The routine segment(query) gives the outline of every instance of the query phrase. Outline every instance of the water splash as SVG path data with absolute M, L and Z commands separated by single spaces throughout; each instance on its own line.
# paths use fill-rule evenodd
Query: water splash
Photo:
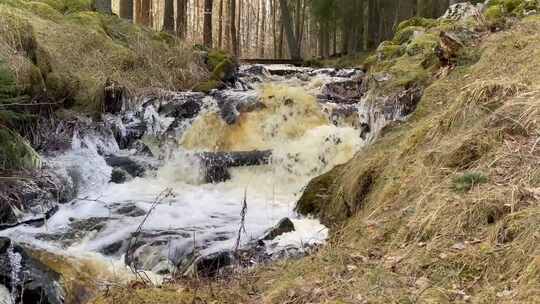
M 24 283 L 21 279 L 22 263 L 22 256 L 14 250 L 13 242 L 11 242 L 7 250 L 7 254 L 9 262 L 10 268 L 10 281 L 11 291 L 10 296 L 13 303 L 20 297 L 19 292 L 20 286 Z

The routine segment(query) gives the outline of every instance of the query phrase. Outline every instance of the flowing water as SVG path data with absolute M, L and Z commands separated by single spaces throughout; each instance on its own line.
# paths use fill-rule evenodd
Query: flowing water
M 224 91 L 229 98 L 255 100 L 262 106 L 252 111 L 239 112 L 234 124 L 229 124 L 222 118 L 216 99 L 210 96 L 204 97 L 202 110 L 198 115 L 183 120 L 170 132 L 174 119 L 161 116 L 153 106 L 136 108 L 149 123 L 144 139 L 156 157 L 135 156 L 133 151 L 120 149 L 114 137 L 84 132 L 75 132 L 71 151 L 47 159 L 47 165 L 68 176 L 78 188 L 77 199 L 61 206 L 58 212 L 41 227 L 22 226 L 1 232 L 11 238 L 67 256 L 109 260 L 116 265 L 123 261 L 127 242 L 149 212 L 141 232 L 146 244 L 137 248 L 141 269 L 162 272 L 178 262 L 195 249 L 202 255 L 234 247 L 241 222 L 240 214 L 244 198 L 247 203 L 247 213 L 241 238 L 243 244 L 261 237 L 267 229 L 286 216 L 294 222 L 296 230 L 267 243 L 269 253 L 292 246 L 301 249 L 307 244 L 322 244 L 327 236 L 327 229 L 315 219 L 302 217 L 294 213 L 295 204 L 309 180 L 350 159 L 374 135 L 360 136 L 359 121 L 374 120 L 372 110 L 361 104 L 356 105 L 352 118 L 336 119 L 331 114 L 336 105 L 318 102 L 317 96 L 326 83 L 350 79 L 356 72 L 351 70 L 344 74 L 304 69 L 287 76 L 272 76 L 266 71 L 249 83 L 250 89 Z M 230 168 L 231 180 L 213 184 L 204 182 L 200 160 L 194 156 L 197 152 L 246 151 L 252 150 L 273 150 L 269 165 Z M 103 158 L 105 154 L 127 155 L 145 162 L 155 169 L 122 184 L 109 183 L 112 169 Z M 153 209 L 153 201 L 166 189 L 172 189 L 172 195 L 164 199 Z M 118 123 L 121 134 L 125 132 L 125 123 Z M 268 67 L 270 72 L 284 67 Z

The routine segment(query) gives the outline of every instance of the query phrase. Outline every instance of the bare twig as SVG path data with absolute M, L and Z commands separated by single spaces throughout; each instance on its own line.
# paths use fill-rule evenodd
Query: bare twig
M 240 225 L 237 236 L 235 247 L 235 253 L 236 255 L 240 246 L 241 236 L 242 232 L 246 234 L 245 223 L 245 219 L 247 212 L 247 187 L 244 192 L 244 196 L 240 215 L 241 217 Z
M 147 274 L 143 271 L 139 271 L 136 267 L 133 262 L 133 253 L 132 246 L 136 244 L 138 241 L 139 236 L 142 230 L 144 225 L 152 212 L 161 202 L 167 198 L 174 196 L 173 190 L 171 188 L 167 188 L 159 194 L 153 202 L 150 208 L 143 219 L 134 233 L 131 238 L 126 252 L 127 260 L 130 261 L 129 265 L 130 269 L 136 277 L 141 280 L 145 284 L 152 283 L 150 279 Z

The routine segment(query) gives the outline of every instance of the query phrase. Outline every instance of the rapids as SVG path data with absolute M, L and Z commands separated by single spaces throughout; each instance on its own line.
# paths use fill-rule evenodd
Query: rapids
M 241 221 L 240 214 L 244 198 L 248 205 L 241 241 L 243 245 L 258 239 L 282 218 L 288 217 L 294 222 L 295 230 L 265 243 L 268 254 L 293 247 L 300 251 L 308 246 L 323 244 L 328 234 L 327 229 L 315 219 L 298 216 L 293 210 L 298 199 L 309 180 L 347 161 L 369 141 L 384 124 L 383 120 L 375 120 L 373 109 L 361 103 L 347 106 L 348 115 L 333 115 L 342 105 L 319 101 L 318 97 L 326 84 L 362 77 L 362 71 L 325 69 L 319 70 L 281 66 L 260 67 L 245 66 L 240 69 L 245 90 L 229 89 L 219 93 L 229 99 L 255 103 L 260 106 L 248 111 L 238 111 L 231 124 L 222 117 L 217 97 L 211 94 L 203 97 L 200 112 L 175 124 L 175 119 L 161 115 L 147 100 L 140 101 L 122 116 L 109 116 L 120 136 L 126 136 L 129 125 L 125 118 L 140 113 L 147 126 L 142 140 L 153 153 L 153 157 L 139 155 L 132 149 L 120 149 L 117 138 L 110 133 L 96 134 L 88 132 L 76 132 L 73 136 L 72 147 L 68 152 L 46 158 L 47 166 L 68 177 L 78 190 L 77 198 L 62 206 L 41 228 L 24 225 L 1 231 L 0 235 L 73 259 L 97 259 L 96 265 L 118 265 L 124 262 L 127 242 L 149 212 L 141 233 L 143 243 L 136 248 L 137 268 L 158 273 L 168 273 L 194 251 L 203 255 L 234 248 Z M 204 183 L 200 161 L 194 155 L 199 152 L 266 150 L 272 150 L 272 156 L 268 165 L 229 168 L 231 178 L 223 183 Z M 149 169 L 144 175 L 120 184 L 110 182 L 112 170 L 103 156 L 111 154 L 131 157 L 148 165 Z M 152 208 L 153 201 L 166 189 L 171 189 L 173 194 Z M 381 126 L 371 128 L 367 137 L 362 135 L 361 124 L 375 122 Z

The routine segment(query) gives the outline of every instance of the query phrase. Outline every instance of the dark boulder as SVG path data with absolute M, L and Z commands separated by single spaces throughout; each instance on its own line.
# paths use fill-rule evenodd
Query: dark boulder
M 29 173 L 31 177 L 24 179 L 8 179 L 0 183 L 0 196 L 3 200 L 0 204 L 0 230 L 23 224 L 30 223 L 37 225 L 43 224 L 44 220 L 52 215 L 56 212 L 59 203 L 66 203 L 75 197 L 76 191 L 71 181 L 66 178 L 47 170 L 42 170 L 42 173 Z
M 321 101 L 327 101 L 336 103 L 351 104 L 358 103 L 364 95 L 364 88 L 361 80 L 348 80 L 342 81 L 329 83 L 324 85 L 322 92 L 318 97 Z
M 241 91 L 215 91 L 212 95 L 217 101 L 218 106 L 220 109 L 220 113 L 222 118 L 227 124 L 231 125 L 236 123 L 241 113 L 245 113 L 257 111 L 265 108 L 266 106 L 260 101 L 256 91 L 247 92 Z
M 205 181 L 209 183 L 216 183 L 225 181 L 231 178 L 227 169 L 232 167 L 253 166 L 264 165 L 270 162 L 272 154 L 272 150 L 262 150 L 264 151 L 255 150 L 253 151 L 219 152 L 204 152 L 196 154 L 200 161 L 205 174 Z
M 199 276 L 206 277 L 213 277 L 219 274 L 220 270 L 224 268 L 233 264 L 234 260 L 234 254 L 230 251 L 222 251 L 214 253 L 207 255 L 198 257 L 194 262 L 191 271 L 195 273 Z
M 65 293 L 60 283 L 61 278 L 59 274 L 50 269 L 39 261 L 32 257 L 28 250 L 19 245 L 14 243 L 9 238 L 0 237 L 0 284 L 5 286 L 15 298 L 13 303 L 32 304 L 38 303 L 47 304 L 63 304 Z
M 146 169 L 144 165 L 138 162 L 127 156 L 122 156 L 110 155 L 105 158 L 106 163 L 114 169 L 120 169 L 126 172 L 133 177 L 142 177 L 146 171 Z
M 293 222 L 288 218 L 284 218 L 278 222 L 277 225 L 268 230 L 265 234 L 265 235 L 260 239 L 264 241 L 273 240 L 279 236 L 286 233 L 290 232 L 295 231 L 295 227 Z
M 131 177 L 126 171 L 120 168 L 113 168 L 111 175 L 111 179 L 110 182 L 113 183 L 118 184 L 122 184 L 128 181 Z

